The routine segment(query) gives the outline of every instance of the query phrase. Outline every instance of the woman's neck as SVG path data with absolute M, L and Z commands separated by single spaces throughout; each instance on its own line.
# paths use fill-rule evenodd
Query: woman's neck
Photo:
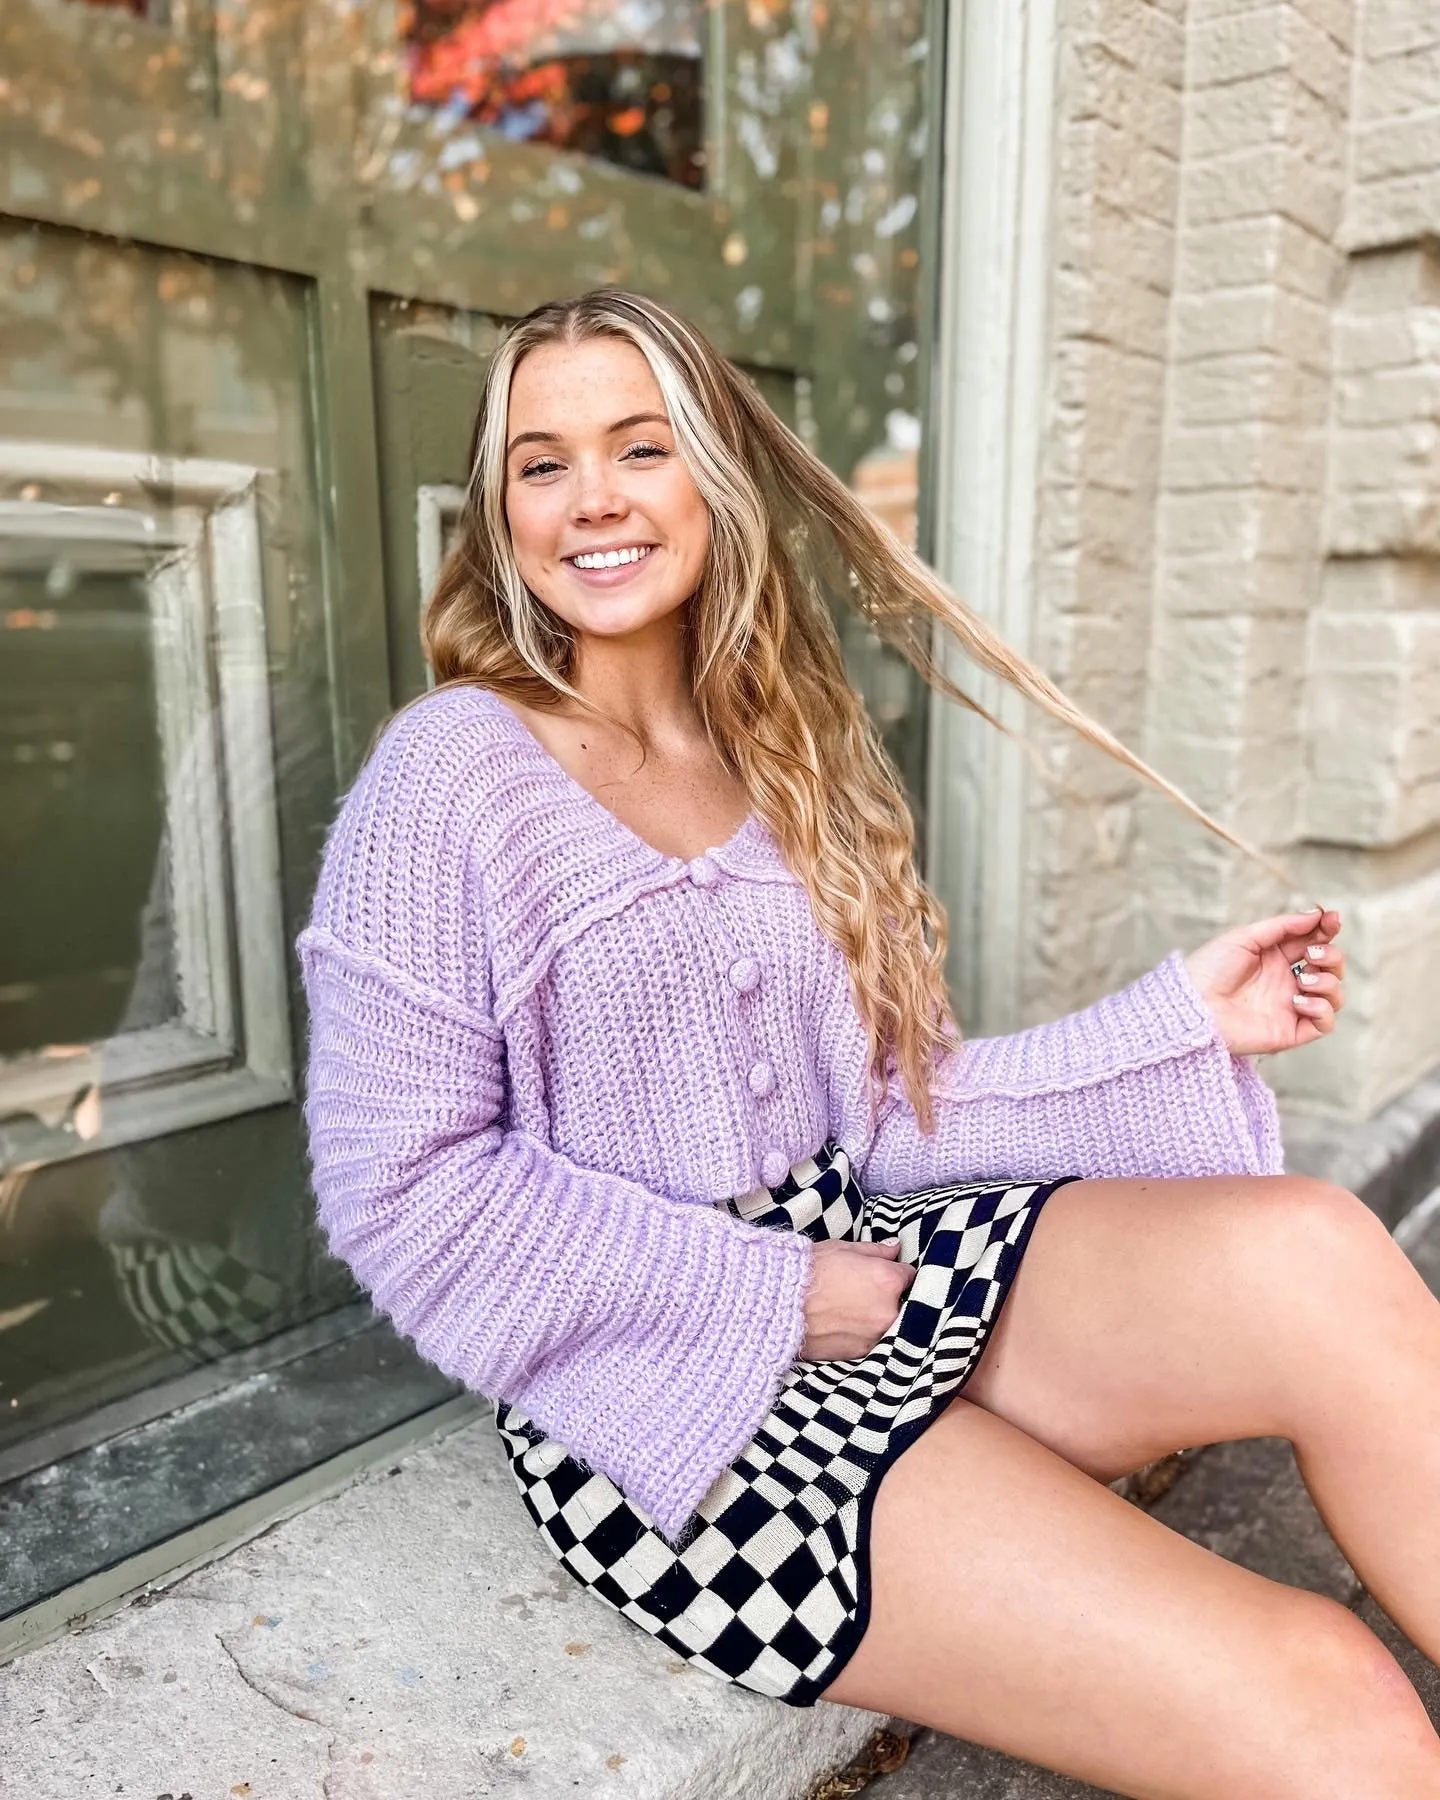
M 694 734 L 697 713 L 682 633 L 670 629 L 661 639 L 654 633 L 646 633 L 647 643 L 628 639 L 582 638 L 570 682 L 592 706 L 638 735 L 645 743 Z

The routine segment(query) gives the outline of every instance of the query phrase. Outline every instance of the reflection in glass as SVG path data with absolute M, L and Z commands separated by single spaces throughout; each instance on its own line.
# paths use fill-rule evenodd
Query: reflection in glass
M 164 25 L 170 22 L 170 0 L 84 0 L 85 4 L 113 12 L 119 12 L 154 23 Z
M 146 928 L 149 915 L 166 900 L 153 892 L 164 820 L 160 738 L 157 731 L 151 612 L 142 568 L 124 568 L 124 546 L 110 545 L 86 567 L 88 544 L 57 549 L 55 541 L 0 537 L 0 864 L 16 877 L 0 884 L 0 1058 L 107 1038 L 121 1029 L 134 1005 L 143 962 L 147 1024 L 175 1014 L 175 977 L 168 930 Z
M 413 0 L 402 7 L 401 29 L 409 60 L 409 95 L 415 105 L 444 112 L 452 123 L 467 118 L 508 138 L 568 150 L 696 188 L 704 184 L 701 28 L 706 10 L 704 0 Z

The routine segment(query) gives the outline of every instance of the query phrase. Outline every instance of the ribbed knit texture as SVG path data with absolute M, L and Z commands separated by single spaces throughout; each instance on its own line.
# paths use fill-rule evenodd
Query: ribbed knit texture
M 346 799 L 331 833 L 301 956 L 312 1020 L 306 1111 L 320 1217 L 332 1247 L 421 1353 L 473 1389 L 512 1401 L 577 1458 L 605 1473 L 672 1538 L 763 1420 L 800 1345 L 812 1245 L 801 1235 L 749 1228 L 713 1203 L 770 1184 L 830 1138 L 846 1149 L 865 1188 L 893 1193 L 962 1179 L 1278 1172 L 1281 1157 L 1273 1100 L 1248 1063 L 1230 1057 L 1176 954 L 1126 990 L 1053 1025 L 961 1047 L 942 1072 L 936 1132 L 927 1139 L 898 1088 L 872 1121 L 866 1086 L 866 1042 L 843 957 L 818 930 L 804 890 L 757 819 L 692 863 L 647 846 L 571 778 L 494 694 L 444 688 L 395 719 Z

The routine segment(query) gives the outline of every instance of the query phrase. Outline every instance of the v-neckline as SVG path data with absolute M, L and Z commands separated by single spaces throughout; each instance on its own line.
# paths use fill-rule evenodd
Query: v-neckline
M 595 810 L 619 834 L 640 850 L 665 865 L 677 869 L 685 868 L 703 856 L 724 856 L 740 844 L 758 822 L 753 810 L 749 811 L 734 832 L 721 843 L 710 846 L 690 857 L 662 851 L 629 826 L 609 807 L 573 776 L 536 735 L 526 723 L 501 697 L 494 689 L 481 690 L 529 744 L 534 755 L 550 767 L 557 778 L 590 808 Z

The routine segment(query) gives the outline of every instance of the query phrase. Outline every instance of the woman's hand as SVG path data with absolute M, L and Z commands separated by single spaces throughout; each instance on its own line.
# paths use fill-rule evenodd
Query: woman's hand
M 851 1359 L 867 1355 L 898 1316 L 901 1298 L 915 1275 L 914 1268 L 898 1262 L 899 1242 L 868 1243 L 835 1240 L 818 1243 L 814 1251 L 811 1283 L 805 1306 L 805 1333 L 799 1356 L 807 1360 Z
M 1185 960 L 1191 978 L 1217 1023 L 1229 1050 L 1236 1054 L 1269 1054 L 1306 1044 L 1334 1030 L 1335 1016 L 1343 1005 L 1344 953 L 1333 944 L 1341 925 L 1339 913 L 1318 908 L 1305 913 L 1277 916 L 1224 933 L 1191 953 Z M 1297 979 L 1290 965 L 1303 960 L 1308 966 Z

